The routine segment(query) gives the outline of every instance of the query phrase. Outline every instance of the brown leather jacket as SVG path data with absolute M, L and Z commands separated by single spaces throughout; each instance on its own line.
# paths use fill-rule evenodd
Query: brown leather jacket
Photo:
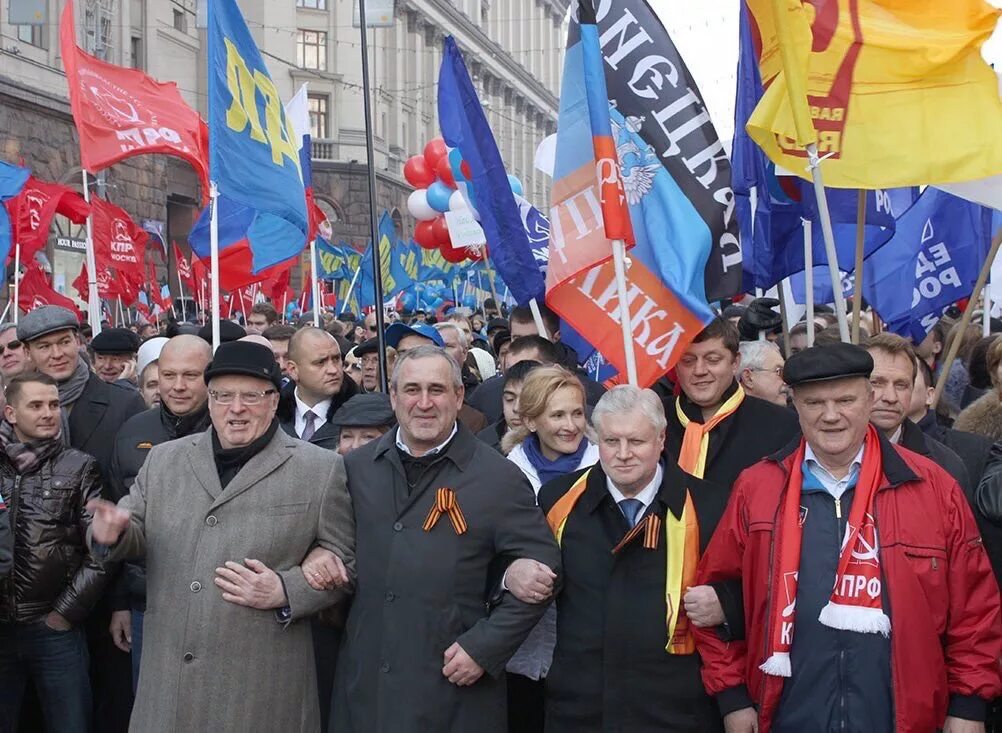
M 75 626 L 83 621 L 100 596 L 109 577 L 86 549 L 86 533 L 92 518 L 85 508 L 90 500 L 101 496 L 101 477 L 96 461 L 90 456 L 74 449 L 66 449 L 31 473 L 18 475 L 5 455 L 0 452 L 0 492 L 7 506 L 14 537 L 13 570 L 0 581 L 0 621 L 32 622 L 42 619 L 54 609 Z

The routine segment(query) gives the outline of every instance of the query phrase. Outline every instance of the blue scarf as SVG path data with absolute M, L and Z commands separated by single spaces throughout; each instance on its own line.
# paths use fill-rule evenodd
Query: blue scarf
M 527 458 L 537 473 L 541 484 L 545 484 L 551 480 L 571 473 L 577 469 L 585 452 L 589 445 L 589 441 L 583 437 L 576 451 L 572 454 L 561 454 L 557 459 L 552 461 L 543 455 L 539 442 L 538 435 L 532 432 L 523 442 L 523 449 Z

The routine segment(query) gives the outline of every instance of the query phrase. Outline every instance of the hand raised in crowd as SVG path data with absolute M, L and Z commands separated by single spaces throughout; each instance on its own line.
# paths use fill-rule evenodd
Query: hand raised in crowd
M 948 716 L 945 721 L 942 731 L 945 733 L 984 733 L 986 728 L 983 722 Z
M 222 599 L 232 603 L 262 610 L 269 610 L 283 607 L 287 602 L 281 580 L 275 572 L 256 559 L 245 559 L 243 565 L 228 560 L 223 567 L 217 567 L 214 583 L 222 592 Z
M 313 548 L 301 564 L 301 569 L 309 585 L 316 590 L 333 590 L 349 583 L 348 572 L 339 556 L 320 546 Z
M 119 610 L 112 613 L 109 627 L 109 631 L 112 637 L 114 645 L 122 651 L 127 653 L 131 651 L 132 641 L 131 611 L 127 610 Z
M 56 631 L 68 631 L 72 629 L 72 624 L 58 612 L 53 610 L 45 617 L 45 625 L 50 629 Z
M 759 729 L 757 712 L 752 706 L 734 711 L 724 717 L 724 728 L 726 733 L 757 733 Z
M 716 626 L 724 623 L 726 619 L 716 591 L 710 586 L 705 585 L 688 588 L 683 597 L 683 603 L 686 614 L 692 624 L 700 628 Z
M 102 499 L 94 499 L 87 503 L 86 509 L 94 516 L 91 526 L 93 539 L 102 545 L 114 545 L 128 526 L 130 518 L 129 510 L 122 509 L 112 502 Z
M 137 363 L 135 359 L 130 359 L 125 364 L 119 377 L 120 380 L 135 380 L 137 375 L 136 374 Z
M 556 574 L 547 566 L 535 560 L 524 558 L 520 558 L 512 563 L 508 568 L 504 577 L 504 585 L 517 599 L 525 603 L 538 604 L 548 601 L 552 595 Z
M 483 675 L 485 670 L 468 655 L 458 642 L 454 642 L 444 653 L 444 665 L 442 673 L 452 684 L 459 686 L 468 686 L 474 684 Z

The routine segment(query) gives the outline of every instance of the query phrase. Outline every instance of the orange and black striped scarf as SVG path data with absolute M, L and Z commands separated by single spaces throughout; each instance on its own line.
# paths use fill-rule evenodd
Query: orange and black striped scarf
M 682 595 L 688 587 L 695 585 L 696 571 L 699 559 L 699 527 L 691 496 L 687 490 L 682 516 L 677 519 L 670 510 L 665 514 L 664 531 L 666 546 L 666 582 L 665 593 L 667 638 L 666 651 L 670 654 L 692 654 L 695 650 L 694 638 L 689 627 L 689 622 L 682 607 Z M 547 521 L 561 547 L 566 523 L 574 507 L 585 492 L 591 469 L 587 469 L 547 513 Z M 662 520 L 658 514 L 650 513 L 628 532 L 612 551 L 615 555 L 637 537 L 642 537 L 643 547 L 652 550 L 658 549 Z

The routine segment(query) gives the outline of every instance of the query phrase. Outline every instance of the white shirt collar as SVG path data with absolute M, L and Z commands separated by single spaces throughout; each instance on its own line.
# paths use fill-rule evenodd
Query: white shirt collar
M 458 423 L 456 423 L 446 440 L 432 449 L 422 455 L 427 456 L 434 455 L 442 451 L 447 444 L 451 441 L 458 431 Z M 408 455 L 414 456 L 409 447 L 403 441 L 401 437 L 401 431 L 399 427 L 397 428 L 395 440 L 397 448 Z
M 861 447 L 851 463 L 849 472 L 841 479 L 836 478 L 820 463 L 809 442 L 807 444 L 805 454 L 805 461 L 808 465 L 809 470 L 828 492 L 837 498 L 841 497 L 850 483 L 858 474 L 861 467 L 865 447 Z
M 645 511 L 652 503 L 657 494 L 663 479 L 663 470 L 660 464 L 658 464 L 654 477 L 640 492 L 633 497 L 642 503 Z M 611 479 L 607 477 L 607 488 L 612 497 L 617 504 L 627 498 L 613 483 Z
M 899 443 L 903 434 L 903 422 L 889 438 L 889 442 L 895 445 Z
M 294 398 L 296 406 L 295 425 L 297 435 L 302 435 L 306 422 L 305 417 L 306 411 L 312 411 L 315 416 L 314 423 L 314 430 L 319 430 L 320 427 L 327 422 L 327 416 L 332 402 L 332 398 L 321 401 L 311 407 L 302 401 L 298 395 L 298 385 L 294 391 Z

